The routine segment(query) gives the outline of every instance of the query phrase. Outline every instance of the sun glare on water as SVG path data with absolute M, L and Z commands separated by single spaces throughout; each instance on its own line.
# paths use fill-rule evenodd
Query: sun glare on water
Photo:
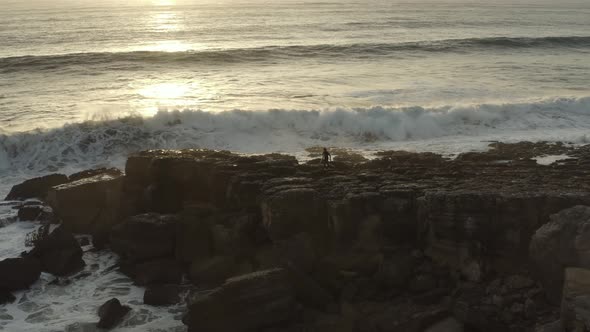
M 180 98 L 184 96 L 189 91 L 189 87 L 185 85 L 178 84 L 172 83 L 162 83 L 148 86 L 140 90 L 139 94 L 147 98 L 154 99 L 163 100 L 167 100 Z

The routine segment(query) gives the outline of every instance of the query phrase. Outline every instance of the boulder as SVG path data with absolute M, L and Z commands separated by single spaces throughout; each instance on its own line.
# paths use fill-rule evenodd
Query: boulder
M 60 219 L 66 227 L 75 232 L 80 233 L 88 233 L 103 232 L 108 230 L 119 221 L 121 217 L 122 191 L 124 180 L 123 176 L 108 173 L 104 173 L 51 188 L 47 195 L 47 200 L 50 206 L 52 207 L 56 217 Z
M 256 272 L 227 280 L 224 285 L 203 296 L 196 297 L 190 306 L 188 313 L 182 321 L 188 326 L 188 332 L 206 331 L 213 332 L 235 332 L 258 331 L 290 321 L 293 317 L 295 305 L 295 297 L 294 290 L 289 281 L 288 274 L 281 268 Z
M 36 258 L 41 262 L 42 270 L 58 276 L 62 276 L 69 275 L 78 271 L 84 267 L 85 263 L 82 258 L 83 252 L 78 242 L 71 232 L 67 230 L 64 226 L 60 225 L 48 234 L 43 236 L 35 242 L 35 247 L 27 255 Z
M 530 245 L 530 257 L 536 278 L 541 281 L 552 303 L 559 303 L 561 299 L 561 294 L 564 277 L 564 267 L 577 267 L 590 268 L 590 207 L 584 206 L 577 206 L 562 211 L 550 217 L 550 222 L 539 228 L 533 236 Z
M 0 261 L 0 289 L 10 291 L 15 290 L 26 289 L 40 277 L 41 269 L 41 264 L 37 259 L 29 257 L 24 258 L 8 258 Z
M 135 266 L 133 278 L 138 285 L 165 284 L 181 284 L 184 271 L 183 267 L 176 261 L 168 259 L 161 259 L 163 260 L 158 260 L 141 263 Z
M 111 232 L 110 238 L 112 250 L 130 262 L 140 262 L 173 256 L 175 248 L 176 222 L 177 220 L 175 216 L 150 213 L 131 217 L 114 227 Z
M 565 331 L 578 331 L 582 332 L 590 330 L 590 269 L 574 268 L 567 268 L 565 271 L 565 278 L 563 288 L 563 294 L 561 306 L 561 321 Z
M 68 182 L 68 176 L 61 174 L 53 174 L 45 176 L 29 179 L 20 184 L 14 186 L 4 200 L 22 200 L 30 198 L 34 198 L 45 199 L 47 193 L 51 187 L 63 184 Z
M 98 314 L 100 320 L 97 324 L 98 328 L 106 329 L 110 329 L 116 326 L 127 314 L 131 309 L 130 307 L 121 305 L 120 301 L 116 298 L 112 298 L 114 299 L 109 300 L 99 307 Z
M 176 304 L 180 302 L 180 288 L 175 285 L 152 285 L 147 287 L 144 294 L 144 303 L 149 305 L 158 306 L 172 305 Z

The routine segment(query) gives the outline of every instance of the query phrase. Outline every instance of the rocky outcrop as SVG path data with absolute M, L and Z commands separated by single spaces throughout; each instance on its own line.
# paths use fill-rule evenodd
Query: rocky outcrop
M 47 194 L 51 187 L 63 184 L 68 182 L 68 176 L 61 174 L 53 174 L 27 180 L 20 184 L 14 186 L 4 200 L 21 200 L 33 198 L 45 199 Z
M 25 289 L 27 288 L 39 279 L 41 271 L 41 263 L 36 259 L 26 257 L 28 258 L 8 258 L 0 261 L 0 289 L 7 290 L 7 291 Z
M 537 278 L 542 281 L 548 294 L 554 303 L 559 303 L 562 297 L 561 290 L 564 283 L 564 272 L 566 267 L 577 267 L 590 268 L 590 207 L 584 206 L 576 206 L 551 216 L 551 221 L 538 229 L 532 238 L 530 246 L 530 255 Z
M 123 199 L 122 194 L 124 178 L 120 175 L 109 173 L 102 173 L 93 176 L 64 184 L 51 188 L 48 193 L 47 201 L 52 208 L 57 218 L 61 220 L 64 226 L 75 232 L 82 233 L 95 233 L 106 232 L 121 219 L 124 210 L 121 205 Z
M 110 329 L 114 327 L 121 322 L 131 309 L 130 307 L 121 305 L 120 301 L 116 297 L 102 304 L 98 310 L 98 315 L 101 320 L 97 323 L 97 327 L 103 329 Z
M 183 322 L 188 325 L 189 331 L 233 332 L 248 331 L 256 331 L 290 321 L 293 317 L 295 306 L 295 298 L 294 291 L 288 279 L 287 273 L 280 269 L 273 269 L 245 275 L 227 280 L 225 284 L 206 295 L 195 298 L 189 307 L 189 311 Z
M 585 266 L 585 208 L 578 208 L 550 217 L 554 214 L 577 205 L 590 205 L 590 147 L 570 147 L 565 145 L 532 143 L 505 144 L 492 143 L 490 151 L 464 154 L 453 160 L 435 154 L 398 151 L 381 152 L 372 161 L 345 150 L 336 150 L 334 167 L 324 168 L 316 159 L 300 165 L 293 157 L 281 155 L 244 156 L 224 151 L 193 150 L 140 152 L 128 158 L 125 175 L 107 170 L 86 172 L 70 176 L 71 183 L 50 189 L 50 203 L 66 228 L 93 233 L 94 246 L 107 245 L 121 257 L 120 268 L 139 285 L 147 285 L 145 302 L 161 306 L 178 301 L 178 283 L 191 282 L 205 292 L 194 300 L 185 319 L 190 331 L 308 330 L 313 331 L 420 331 L 439 328 L 447 322 L 477 331 L 531 331 L 535 325 L 550 328 L 559 317 L 557 304 L 561 290 L 560 275 L 567 266 Z M 532 158 L 542 153 L 568 153 L 577 160 L 564 160 L 549 166 L 537 165 Z M 571 312 L 581 309 L 578 298 L 569 307 Z M 554 302 L 547 302 L 545 291 L 549 292 Z

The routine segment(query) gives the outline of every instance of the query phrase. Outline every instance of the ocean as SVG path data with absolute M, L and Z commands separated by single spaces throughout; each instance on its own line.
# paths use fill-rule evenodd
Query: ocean
M 306 159 L 305 148 L 316 146 L 345 147 L 369 155 L 375 151 L 390 149 L 439 152 L 448 155 L 485 148 L 490 141 L 562 141 L 577 144 L 590 142 L 590 5 L 589 1 L 380 1 L 332 1 L 82 0 L 0 0 L 0 197 L 6 194 L 12 185 L 28 178 L 55 172 L 70 173 L 88 168 L 108 166 L 123 167 L 128 153 L 155 148 L 213 148 L 248 153 L 285 152 Z M 42 284 L 18 305 L 0 309 L 0 331 L 62 331 L 73 321 L 85 322 L 94 314 L 95 306 L 108 297 L 85 283 L 49 298 L 44 290 L 50 285 Z M 168 331 L 175 326 L 183 330 L 176 313 L 155 308 L 123 326 L 120 331 Z M 106 268 L 115 258 L 86 254 L 106 274 L 95 276 L 97 285 L 117 283 L 129 301 L 141 301 L 128 280 Z M 35 225 L 11 223 L 0 230 L 3 241 L 0 259 L 24 250 L 24 233 Z M 0 206 L 3 220 L 11 219 L 10 205 Z M 83 324 L 67 331 L 86 331 Z

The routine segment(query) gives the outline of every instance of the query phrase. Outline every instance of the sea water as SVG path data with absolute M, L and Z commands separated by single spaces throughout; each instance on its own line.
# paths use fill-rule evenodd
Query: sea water
M 12 185 L 27 178 L 55 172 L 69 173 L 93 167 L 111 166 L 123 167 L 127 154 L 150 148 L 213 148 L 248 153 L 286 152 L 305 158 L 304 149 L 312 146 L 345 147 L 367 154 L 387 148 L 450 154 L 484 149 L 490 141 L 542 140 L 587 143 L 590 126 L 590 1 L 515 0 L 511 1 L 379 1 L 331 1 L 93 0 L 0 0 L 0 196 L 4 196 Z M 158 309 L 141 307 L 141 291 L 122 275 L 108 268 L 117 260 L 109 254 L 85 253 L 90 276 L 63 287 L 48 284 L 52 277 L 45 274 L 29 293 L 18 293 L 18 302 L 0 309 L 0 328 L 9 331 L 61 331 L 76 322 L 71 331 L 87 331 L 99 305 L 113 295 L 134 306 L 134 314 L 125 322 L 122 331 L 154 331 L 182 327 L 176 308 Z M 0 259 L 15 256 L 24 249 L 24 236 L 37 225 L 14 222 L 14 212 L 8 204 L 0 207 Z

